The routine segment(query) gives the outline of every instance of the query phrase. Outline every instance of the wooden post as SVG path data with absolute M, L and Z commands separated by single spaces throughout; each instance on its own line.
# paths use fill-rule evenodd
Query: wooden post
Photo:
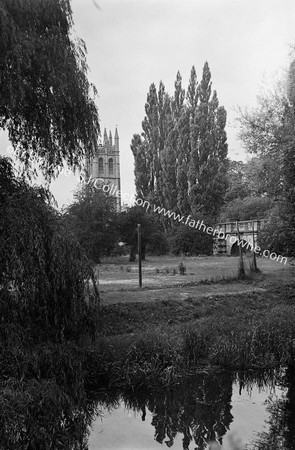
M 256 245 L 255 247 L 255 238 L 254 225 L 254 221 L 252 221 L 252 228 L 253 244 L 253 266 L 255 271 L 257 271 L 257 263 L 255 249 Z
M 243 258 L 242 251 L 242 246 L 240 244 L 240 237 L 238 221 L 236 223 L 237 231 L 238 243 L 239 251 L 240 263 L 239 272 L 239 276 L 243 276 L 245 275 L 245 271 Z
M 139 224 L 137 225 L 138 237 L 138 259 L 139 277 L 139 286 L 141 289 L 142 285 L 142 275 L 141 258 L 141 225 Z

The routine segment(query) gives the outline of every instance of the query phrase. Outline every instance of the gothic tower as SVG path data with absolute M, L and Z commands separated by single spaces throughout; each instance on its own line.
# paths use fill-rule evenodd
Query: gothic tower
M 118 131 L 116 127 L 114 138 L 114 145 L 111 130 L 108 137 L 106 129 L 104 129 L 103 145 L 100 141 L 95 156 L 86 159 L 86 167 L 87 177 L 91 178 L 94 181 L 99 178 L 104 185 L 108 184 L 112 187 L 110 191 L 115 192 L 120 191 L 120 171 L 119 148 L 119 140 Z M 116 211 L 121 212 L 121 202 L 119 197 L 115 197 Z

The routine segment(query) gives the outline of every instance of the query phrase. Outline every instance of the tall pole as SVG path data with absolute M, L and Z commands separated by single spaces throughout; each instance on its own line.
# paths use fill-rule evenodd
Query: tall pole
M 141 258 L 141 224 L 139 224 L 137 225 L 138 239 L 138 259 L 139 277 L 139 286 L 141 289 L 142 285 L 142 275 Z
M 239 275 L 244 276 L 245 274 L 244 264 L 242 252 L 242 248 L 240 244 L 240 240 L 239 225 L 238 220 L 236 223 L 237 230 L 238 244 L 239 250 L 240 264 L 239 271 Z
M 252 228 L 253 244 L 253 266 L 255 271 L 257 271 L 257 263 L 255 249 L 256 248 L 255 243 L 255 238 L 254 225 L 254 221 L 252 221 Z

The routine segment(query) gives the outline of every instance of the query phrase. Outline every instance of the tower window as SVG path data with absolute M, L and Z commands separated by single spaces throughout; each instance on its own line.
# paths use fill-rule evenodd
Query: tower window
M 113 159 L 111 159 L 113 158 L 109 159 L 109 175 L 113 175 Z
M 103 162 L 103 158 L 99 158 L 98 164 L 99 172 L 99 173 L 103 173 L 104 171 Z

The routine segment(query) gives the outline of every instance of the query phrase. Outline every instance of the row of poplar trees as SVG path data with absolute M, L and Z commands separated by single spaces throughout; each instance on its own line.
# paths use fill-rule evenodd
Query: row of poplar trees
M 137 195 L 141 198 L 181 214 L 216 219 L 223 201 L 227 185 L 226 179 L 228 146 L 225 128 L 226 124 L 226 111 L 219 103 L 216 91 L 212 90 L 211 73 L 207 61 L 203 68 L 202 80 L 198 82 L 195 67 L 192 67 L 189 84 L 186 92 L 182 85 L 182 77 L 178 71 L 176 79 L 174 95 L 170 96 L 165 90 L 164 83 L 160 82 L 158 92 L 154 83 L 150 86 L 145 107 L 146 114 L 142 123 L 142 133 L 133 135 L 131 146 L 135 161 L 135 180 Z

